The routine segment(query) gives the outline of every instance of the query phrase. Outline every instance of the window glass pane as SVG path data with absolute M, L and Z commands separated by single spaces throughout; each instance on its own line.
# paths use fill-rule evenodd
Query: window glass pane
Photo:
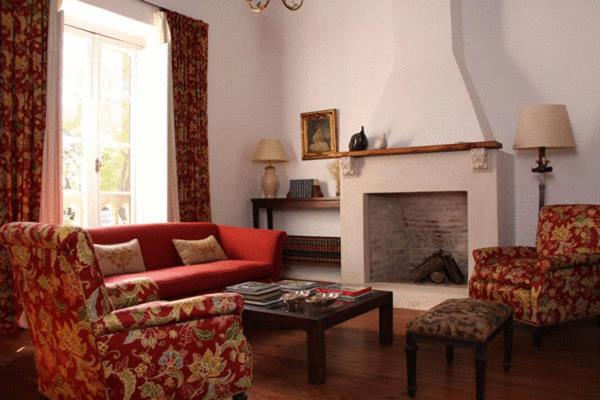
M 63 133 L 67 136 L 81 137 L 82 133 L 82 123 L 85 99 L 90 95 L 90 56 L 91 41 L 89 38 L 67 32 L 64 35 L 62 92 L 63 98 L 62 111 L 63 109 Z
M 63 188 L 66 190 L 70 190 L 83 191 L 83 144 L 80 142 L 74 142 L 70 143 L 66 139 L 63 143 Z
M 82 193 L 78 192 L 64 190 L 63 195 L 63 224 L 71 226 L 86 226 L 85 217 L 84 210 L 85 210 L 83 197 Z
M 128 99 L 101 98 L 100 102 L 99 119 L 99 128 L 101 137 L 104 143 L 108 145 L 119 143 L 129 143 L 130 121 L 130 103 Z
M 129 98 L 131 69 L 131 62 L 130 55 L 125 51 L 106 44 L 101 45 L 100 66 L 100 73 L 101 77 L 100 88 L 101 97 L 121 98 Z
M 131 216 L 130 201 L 130 196 L 125 194 L 117 194 L 101 193 L 99 201 L 100 210 L 99 211 L 99 222 L 101 226 L 122 225 L 131 223 L 130 214 Z
M 128 192 L 130 189 L 130 153 L 128 147 L 114 147 L 112 148 L 105 148 L 102 153 L 102 166 L 100 169 L 100 191 L 105 192 Z

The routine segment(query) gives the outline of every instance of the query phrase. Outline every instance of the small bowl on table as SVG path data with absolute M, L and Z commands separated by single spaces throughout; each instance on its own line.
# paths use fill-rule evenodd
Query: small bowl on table
M 316 308 L 321 308 L 329 306 L 333 304 L 338 298 L 340 294 L 333 292 L 327 293 L 318 293 L 314 295 L 307 298 L 305 302 Z
M 295 291 L 286 293 L 282 295 L 282 298 L 287 307 L 287 311 L 299 311 L 302 305 L 310 295 L 310 291 L 303 290 L 301 291 Z

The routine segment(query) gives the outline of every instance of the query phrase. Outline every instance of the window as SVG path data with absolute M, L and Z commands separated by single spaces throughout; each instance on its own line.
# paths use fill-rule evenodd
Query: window
M 67 2 L 63 43 L 62 114 L 63 122 L 62 149 L 63 173 L 63 220 L 65 224 L 87 227 L 140 223 L 163 222 L 167 220 L 167 69 L 168 47 L 157 40 L 158 32 L 153 26 L 80 2 Z
M 131 168 L 134 155 L 131 147 L 132 131 L 132 93 L 135 65 L 135 46 L 73 28 L 66 28 L 64 36 L 63 63 L 63 185 L 64 223 L 85 226 L 102 226 L 134 223 L 134 196 Z

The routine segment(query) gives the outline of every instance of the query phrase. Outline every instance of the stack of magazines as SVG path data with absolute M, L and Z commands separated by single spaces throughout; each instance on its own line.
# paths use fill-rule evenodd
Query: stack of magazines
M 226 292 L 234 292 L 240 294 L 244 299 L 245 304 L 260 306 L 271 306 L 282 302 L 281 297 L 281 291 L 278 285 L 274 283 L 268 283 L 250 281 L 226 287 Z
M 277 282 L 282 292 L 287 292 L 302 291 L 306 290 L 308 291 L 312 291 L 320 285 L 316 282 L 297 280 L 282 280 Z

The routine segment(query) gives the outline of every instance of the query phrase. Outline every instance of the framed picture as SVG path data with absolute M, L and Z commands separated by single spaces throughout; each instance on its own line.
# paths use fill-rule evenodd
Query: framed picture
M 337 109 L 327 110 L 303 113 L 301 115 L 302 145 L 302 160 L 330 158 L 331 154 L 338 151 L 337 134 Z

